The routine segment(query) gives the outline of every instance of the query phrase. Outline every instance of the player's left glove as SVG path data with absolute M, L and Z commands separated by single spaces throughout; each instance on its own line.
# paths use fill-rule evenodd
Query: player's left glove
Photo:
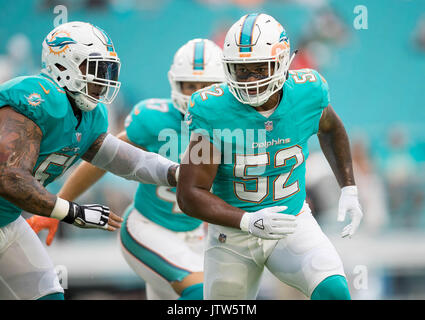
M 46 229 L 48 229 L 48 234 L 46 238 L 46 243 L 49 247 L 50 246 L 54 238 L 58 228 L 59 220 L 47 217 L 40 216 L 36 215 L 34 215 L 26 220 L 27 222 L 34 231 L 34 232 L 38 234 L 41 230 Z
M 362 209 L 358 199 L 358 192 L 356 186 L 346 186 L 341 189 L 341 195 L 339 201 L 338 211 L 338 215 L 337 220 L 341 222 L 345 220 L 346 213 L 348 212 L 351 219 L 351 223 L 346 226 L 343 230 L 341 234 L 342 237 L 346 237 L 348 236 L 351 238 L 356 231 L 359 226 L 363 216 Z

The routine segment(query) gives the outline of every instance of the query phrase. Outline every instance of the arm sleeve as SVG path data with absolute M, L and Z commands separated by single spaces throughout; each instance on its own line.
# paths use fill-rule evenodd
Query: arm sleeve
M 91 162 L 93 165 L 129 180 L 133 180 L 143 183 L 170 186 L 168 180 L 168 171 L 170 167 L 178 164 L 163 157 L 158 154 L 144 151 L 125 142 L 117 138 L 110 134 L 108 134 L 99 150 Z

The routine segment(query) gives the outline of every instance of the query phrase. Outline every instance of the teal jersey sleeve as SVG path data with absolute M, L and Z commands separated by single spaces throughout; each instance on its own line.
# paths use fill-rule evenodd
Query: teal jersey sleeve
M 304 132 L 305 139 L 307 139 L 318 132 L 320 120 L 324 108 L 326 108 L 330 102 L 329 90 L 327 81 L 316 70 L 310 69 L 301 69 L 299 70 L 291 70 L 288 81 L 288 85 L 293 87 L 291 100 L 294 102 L 294 107 L 296 111 L 298 122 L 302 132 Z
M 227 87 L 223 84 L 219 85 L 213 85 L 202 90 L 196 92 L 192 95 L 188 106 L 188 110 L 185 115 L 185 122 L 191 133 L 195 132 L 208 137 L 211 143 L 220 149 L 221 139 L 214 130 L 225 128 L 225 123 L 220 121 L 220 112 L 217 112 L 217 106 L 229 100 L 225 93 L 229 94 Z
M 125 128 L 128 139 L 133 143 L 145 147 L 153 141 L 158 141 L 158 131 L 163 125 L 161 115 L 169 112 L 172 107 L 171 105 L 171 100 L 165 99 L 147 99 L 149 100 L 144 100 L 135 105 L 125 121 Z
M 63 102 L 66 97 L 65 92 L 52 81 L 40 75 L 34 76 L 18 77 L 8 81 L 0 85 L 0 107 L 8 106 L 12 107 L 15 111 L 22 114 L 30 119 L 39 126 L 44 135 L 48 126 L 52 125 L 55 119 L 59 119 L 65 116 L 67 109 Z

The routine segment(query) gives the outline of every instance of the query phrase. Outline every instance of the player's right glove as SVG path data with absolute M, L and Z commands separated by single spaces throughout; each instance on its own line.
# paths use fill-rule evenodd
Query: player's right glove
M 246 212 L 242 217 L 240 224 L 241 230 L 249 233 L 257 237 L 265 239 L 274 239 L 272 240 L 280 239 L 294 232 L 297 225 L 295 216 L 287 214 L 281 213 L 288 208 L 285 206 L 276 206 L 274 207 L 265 208 L 255 212 Z

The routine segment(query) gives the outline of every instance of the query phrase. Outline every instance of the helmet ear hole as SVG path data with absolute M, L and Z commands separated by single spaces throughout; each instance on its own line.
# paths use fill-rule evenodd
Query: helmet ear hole
M 55 64 L 55 65 L 60 71 L 64 71 L 67 70 L 66 67 L 65 67 L 62 65 L 58 63 Z

